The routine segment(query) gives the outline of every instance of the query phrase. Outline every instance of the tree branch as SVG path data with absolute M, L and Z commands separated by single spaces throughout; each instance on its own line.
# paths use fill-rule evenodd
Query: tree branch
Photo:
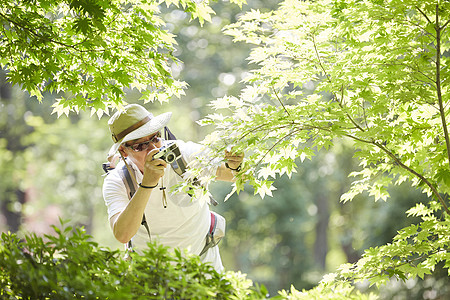
M 442 30 L 439 26 L 439 7 L 436 3 L 436 27 L 435 25 L 436 33 L 436 82 L 437 94 L 439 106 L 439 111 L 443 128 L 445 141 L 446 141 L 447 155 L 448 162 L 450 168 L 450 140 L 447 126 L 445 110 L 443 103 L 441 85 L 440 71 L 441 65 L 440 61 L 441 51 L 441 30 Z
M 435 196 L 439 201 L 446 212 L 450 215 L 450 211 L 442 197 L 437 190 L 433 184 L 421 174 L 411 168 L 407 166 L 398 158 L 383 145 L 379 143 L 375 142 L 371 142 L 372 144 L 376 146 L 382 150 L 401 167 L 414 175 L 423 181 L 432 191 Z
M 343 134 L 347 137 L 357 141 L 365 143 L 374 145 L 380 149 L 384 152 L 397 164 L 401 167 L 417 177 L 429 187 L 432 191 L 435 196 L 439 201 L 446 212 L 446 213 L 450 215 L 450 211 L 446 204 L 444 200 L 437 190 L 430 181 L 421 174 L 411 168 L 407 166 L 397 157 L 383 145 L 374 141 L 370 141 L 359 138 L 350 134 Z M 331 130 L 326 128 L 313 126 L 308 125 L 308 127 L 326 131 L 331 132 Z
M 450 211 L 446 204 L 444 200 L 432 183 L 426 178 L 424 176 L 413 169 L 407 166 L 397 157 L 383 145 L 379 143 L 372 141 L 365 140 L 361 139 L 349 134 L 344 135 L 350 138 L 361 142 L 375 145 L 377 147 L 387 154 L 394 162 L 402 168 L 406 170 L 417 177 L 429 187 L 432 191 L 435 196 L 441 204 L 444 209 L 446 213 L 450 215 Z

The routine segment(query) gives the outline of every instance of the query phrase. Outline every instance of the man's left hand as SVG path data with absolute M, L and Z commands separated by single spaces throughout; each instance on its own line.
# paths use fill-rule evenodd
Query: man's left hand
M 228 167 L 228 168 L 236 170 L 240 167 L 244 158 L 244 153 L 237 153 L 225 150 L 225 162 L 227 163 Z

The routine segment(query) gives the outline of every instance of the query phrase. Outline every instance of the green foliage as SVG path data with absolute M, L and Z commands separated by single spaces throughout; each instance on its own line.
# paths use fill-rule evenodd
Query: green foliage
M 262 290 L 252 287 L 252 282 L 242 274 L 229 272 L 225 274 L 219 274 L 209 265 L 201 263 L 198 256 L 189 256 L 178 250 L 170 251 L 165 247 L 151 243 L 143 255 L 132 254 L 132 262 L 124 261 L 122 252 L 118 250 L 113 251 L 99 246 L 81 229 L 68 226 L 61 228 L 54 227 L 56 234 L 39 237 L 34 234 L 26 235 L 22 241 L 16 234 L 2 233 L 0 251 L 0 281 L 1 285 L 0 294 L 4 299 L 119 299 L 265 299 Z
M 447 232 L 450 228 L 448 219 L 443 221 L 432 216 L 433 209 L 424 207 L 420 204 L 407 213 L 422 216 L 422 221 L 415 225 L 414 224 L 400 230 L 391 243 L 378 247 L 373 247 L 366 250 L 362 258 L 357 263 L 341 265 L 338 272 L 325 275 L 319 285 L 309 290 L 298 291 L 292 286 L 290 291 L 281 291 L 280 295 L 297 299 L 309 299 L 313 298 L 328 299 L 379 299 L 373 293 L 363 294 L 355 288 L 355 284 L 363 284 L 367 282 L 372 286 L 381 287 L 394 278 L 405 282 L 408 278 L 417 278 L 424 279 L 427 275 L 431 275 L 438 266 L 446 270 L 447 276 L 450 275 L 450 255 L 447 249 L 449 241 Z M 439 207 L 437 202 L 429 206 Z
M 367 249 L 361 260 L 355 265 L 345 265 L 341 267 L 340 273 L 345 278 L 350 278 L 356 281 L 368 279 L 371 283 L 378 286 L 385 283 L 392 277 L 396 277 L 403 280 L 418 277 L 423 279 L 425 274 L 432 274 L 437 264 L 443 262 L 446 269 L 450 268 L 450 255 L 447 249 L 449 241 L 447 233 L 450 227 L 449 219 L 440 220 L 433 215 L 433 210 L 429 208 L 425 208 L 420 204 L 408 212 L 410 213 L 422 216 L 422 220 L 419 224 L 415 225 L 414 224 L 400 230 L 391 243 L 379 247 Z
M 433 272 L 438 264 L 448 269 L 448 217 L 440 215 L 447 207 L 449 184 L 449 140 L 447 131 L 448 93 L 449 4 L 445 1 L 378 0 L 356 1 L 317 1 L 311 2 L 287 0 L 274 12 L 251 11 L 226 30 L 237 40 L 256 45 L 250 56 L 250 62 L 259 65 L 247 79 L 247 85 L 238 97 L 225 96 L 212 102 L 212 108 L 218 110 L 201 123 L 217 125 L 218 130 L 207 137 L 206 142 L 222 155 L 225 148 L 245 150 L 247 154 L 243 172 L 239 174 L 235 190 L 242 191 L 244 181 L 249 181 L 259 196 L 271 195 L 275 188 L 272 183 L 284 174 L 290 176 L 303 161 L 315 155 L 318 149 L 327 149 L 345 139 L 352 142 L 362 169 L 352 174 L 356 178 L 350 191 L 341 198 L 346 202 L 366 191 L 376 199 L 388 200 L 388 185 L 409 182 L 435 198 L 436 202 L 420 204 L 408 211 L 409 215 L 422 218 L 421 222 L 402 229 L 392 243 L 367 250 L 362 260 L 356 264 L 342 266 L 339 272 L 326 277 L 318 287 L 310 291 L 283 291 L 280 297 L 301 298 L 367 297 L 356 292 L 347 282 L 369 280 L 374 285 L 384 284 L 389 278 L 422 278 Z M 4 58 L 0 62 L 8 67 L 11 77 L 36 96 L 46 90 L 67 93 L 54 110 L 59 114 L 92 106 L 100 115 L 110 107 L 120 106 L 122 88 L 134 87 L 143 92 L 150 85 L 145 100 L 166 100 L 168 96 L 182 92 L 183 83 L 172 82 L 167 66 L 178 61 L 172 55 L 173 37 L 164 29 L 155 7 L 138 15 L 132 9 L 142 7 L 144 1 L 122 6 L 113 1 L 26 1 L 17 7 L 2 1 L 0 18 L 3 23 L 1 53 L 13 55 L 11 62 Z M 74 155 L 75 159 L 51 152 L 55 137 L 60 138 L 68 124 L 60 123 L 61 131 L 52 133 L 46 126 L 33 126 L 45 136 L 48 147 L 41 148 L 59 163 L 68 164 L 67 171 L 81 174 L 95 159 L 83 162 L 78 168 L 74 145 L 64 141 L 64 152 Z M 208 22 L 209 16 L 199 17 L 209 8 L 192 3 L 166 1 Z M 1 140 L 2 161 L 12 167 L 11 159 L 14 155 Z M 95 185 L 94 181 L 73 175 L 85 185 Z M 237 276 L 232 282 L 248 285 Z M 51 36 L 51 41 L 40 35 L 42 31 Z M 61 186 L 74 184 L 65 179 Z M 40 3 L 34 9 L 28 3 Z M 140 41 L 141 35 L 152 38 Z M 72 47 L 60 43 L 73 42 Z M 67 199 L 79 199 L 76 194 Z M 244 288 L 238 298 L 247 293 Z M 132 24 L 144 25 L 136 29 Z M 156 21 L 151 27 L 148 20 Z M 43 14 L 41 8 L 51 13 Z M 34 140 L 41 140 L 37 133 Z
M 238 97 L 226 96 L 210 103 L 216 112 L 200 122 L 204 125 L 215 124 L 216 130 L 204 139 L 204 143 L 222 153 L 225 148 L 246 151 L 246 161 L 233 190 L 240 192 L 247 180 L 254 188 L 255 194 L 272 196 L 274 180 L 284 174 L 291 175 L 297 167 L 295 158 L 310 159 L 319 149 L 327 149 L 344 139 L 351 141 L 361 168 L 350 175 L 355 178 L 349 191 L 340 198 L 345 202 L 366 191 L 377 200 L 388 200 L 388 185 L 407 181 L 424 192 L 436 201 L 422 204 L 409 211 L 410 215 L 423 217 L 415 232 L 399 233 L 392 244 L 370 249 L 357 264 L 343 267 L 339 274 L 345 281 L 369 279 L 372 284 L 382 284 L 392 277 L 403 279 L 421 277 L 432 272 L 437 263 L 442 261 L 448 268 L 448 242 L 442 233 L 448 231 L 448 214 L 450 142 L 447 126 L 449 110 L 449 37 L 450 3 L 446 1 L 405 1 L 401 0 L 333 1 L 311 1 L 285 0 L 277 11 L 265 13 L 255 10 L 244 15 L 234 24 L 227 26 L 226 32 L 237 40 L 256 45 L 249 56 L 249 61 L 258 65 L 246 80 L 247 85 Z
M 373 294 L 363 294 L 357 290 L 348 283 L 341 283 L 333 285 L 329 285 L 322 283 L 316 287 L 310 290 L 297 291 L 293 286 L 290 291 L 281 290 L 279 299 L 291 299 L 300 300 L 315 299 L 338 300 L 345 300 L 349 299 L 356 300 L 373 300 L 379 298 Z
M 224 97 L 211 102 L 216 110 L 226 109 L 234 114 L 228 116 L 218 113 L 209 116 L 201 124 L 216 124 L 218 130 L 206 139 L 207 143 L 219 149 L 236 145 L 241 149 L 250 149 L 252 154 L 248 159 L 249 171 L 256 179 L 252 183 L 262 195 L 270 192 L 270 179 L 285 173 L 289 175 L 295 167 L 293 157 L 310 158 L 315 149 L 327 148 L 338 138 L 350 138 L 353 142 L 363 170 L 352 175 L 362 177 L 342 199 L 349 200 L 361 191 L 368 191 L 377 199 L 387 199 L 386 187 L 395 178 L 400 182 L 408 179 L 441 200 L 438 191 L 448 193 L 444 172 L 448 167 L 448 137 L 445 119 L 448 97 L 445 81 L 437 83 L 436 75 L 447 78 L 447 56 L 439 55 L 439 64 L 432 65 L 437 52 L 449 46 L 446 3 L 438 11 L 443 20 L 439 25 L 439 42 L 436 46 L 436 32 L 427 32 L 428 16 L 423 16 L 419 6 L 413 14 L 414 6 L 403 1 L 386 1 L 382 5 L 377 2 L 323 2 L 285 1 L 277 11 L 268 13 L 252 12 L 242 17 L 240 21 L 228 27 L 226 32 L 233 35 L 235 39 L 257 44 L 249 59 L 260 66 L 247 79 L 248 84 L 239 97 Z M 309 85 L 315 85 L 313 93 L 305 88 Z M 311 141 L 311 145 L 304 146 L 306 141 Z
M 59 115 L 90 107 L 100 116 L 111 107 L 116 108 L 122 104 L 125 89 L 134 88 L 141 92 L 144 101 L 166 101 L 169 97 L 182 95 L 186 83 L 175 80 L 170 73 L 170 63 L 179 63 L 172 53 L 176 42 L 173 35 L 164 28 L 165 23 L 160 16 L 159 5 L 163 3 L 179 7 L 202 23 L 209 20 L 213 12 L 206 1 L 199 2 L 180 0 L 154 1 L 150 0 L 122 1 L 118 0 L 58 1 L 15 1 L 1 0 L 0 5 L 1 38 L 0 51 L 0 66 L 7 69 L 9 81 L 20 86 L 41 101 L 43 92 L 47 91 L 61 96 L 54 106 L 54 111 Z

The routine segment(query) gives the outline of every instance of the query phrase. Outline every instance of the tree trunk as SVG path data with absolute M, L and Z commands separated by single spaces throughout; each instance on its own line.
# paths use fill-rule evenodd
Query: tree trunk
M 17 188 L 14 192 L 10 191 L 6 193 L 0 198 L 1 206 L 1 211 L 4 217 L 5 217 L 6 223 L 8 230 L 12 232 L 17 232 L 20 228 L 21 223 L 22 225 L 22 216 L 21 207 L 25 202 L 25 193 Z M 19 206 L 15 205 L 17 202 Z
M 328 198 L 321 193 L 319 195 L 316 199 L 318 218 L 315 230 L 316 232 L 316 237 L 314 245 L 314 257 L 316 264 L 324 270 L 326 266 L 326 258 L 328 250 L 328 226 L 330 214 L 329 209 Z

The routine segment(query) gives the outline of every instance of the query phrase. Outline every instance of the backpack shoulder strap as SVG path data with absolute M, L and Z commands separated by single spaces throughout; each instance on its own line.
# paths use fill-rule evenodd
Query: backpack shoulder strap
M 121 177 L 124 184 L 126 188 L 129 199 L 131 200 L 137 189 L 137 188 L 131 177 L 131 175 L 126 165 L 123 165 L 123 166 L 119 171 Z
M 164 136 L 165 140 L 176 140 L 176 139 L 175 135 L 171 132 L 167 126 L 165 126 L 164 129 Z

